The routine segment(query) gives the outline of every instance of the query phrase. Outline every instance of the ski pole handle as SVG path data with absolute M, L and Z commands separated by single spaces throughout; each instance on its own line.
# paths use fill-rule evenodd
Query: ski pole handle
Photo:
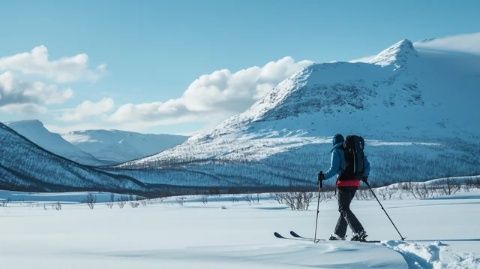
M 318 175 L 318 179 L 317 177 L 319 184 L 320 188 L 324 187 L 323 186 L 323 180 L 324 176 L 323 175 L 323 171 L 321 171 Z

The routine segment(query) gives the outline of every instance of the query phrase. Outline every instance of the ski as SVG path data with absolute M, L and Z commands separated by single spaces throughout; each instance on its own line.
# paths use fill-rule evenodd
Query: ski
M 289 239 L 283 236 L 277 232 L 274 232 L 274 236 L 277 238 L 284 239 Z
M 305 240 L 301 238 L 296 238 L 286 237 L 277 232 L 274 232 L 274 236 L 277 238 L 281 239 L 294 240 Z
M 301 236 L 295 232 L 294 231 L 290 231 L 290 235 L 296 238 L 306 238 L 302 236 Z
M 294 231 L 290 231 L 290 235 L 295 238 L 305 240 L 312 241 L 313 243 L 314 239 L 315 238 L 311 238 L 305 237 L 300 235 Z M 315 243 L 317 243 L 323 241 L 328 241 L 325 239 L 318 239 L 318 237 L 315 241 Z
M 290 231 L 290 235 L 295 238 L 300 239 L 312 241 L 315 240 L 312 238 L 308 238 L 300 235 L 294 231 Z M 366 241 L 350 241 L 352 242 L 369 243 L 380 243 L 380 241 L 378 240 L 368 240 Z M 323 241 L 328 241 L 330 240 L 322 239 L 316 239 L 316 243 Z
M 381 243 L 381 241 L 379 240 L 367 240 L 365 241 L 347 241 L 349 242 L 364 243 Z
M 290 235 L 295 238 L 297 238 L 310 241 L 317 243 L 323 241 L 328 241 L 325 239 L 318 239 L 318 238 L 314 240 L 314 238 L 308 238 L 300 235 L 294 231 L 290 231 Z
M 274 235 L 276 238 L 290 240 L 310 241 L 312 241 L 313 243 L 313 238 L 306 238 L 299 235 L 293 232 L 295 234 L 294 236 L 291 232 L 292 237 L 286 237 L 277 232 L 274 232 Z M 318 239 L 314 242 L 316 243 L 318 243 L 320 241 L 327 241 L 324 239 Z
M 292 240 L 310 241 L 313 241 L 313 239 L 303 238 L 290 237 L 286 237 L 277 232 L 274 232 L 274 236 L 279 239 Z

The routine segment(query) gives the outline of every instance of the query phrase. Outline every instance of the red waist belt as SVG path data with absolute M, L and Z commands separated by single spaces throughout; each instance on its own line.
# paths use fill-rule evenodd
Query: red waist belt
M 360 185 L 360 180 L 356 179 L 352 179 L 348 180 L 337 180 L 336 185 L 338 187 L 359 187 Z

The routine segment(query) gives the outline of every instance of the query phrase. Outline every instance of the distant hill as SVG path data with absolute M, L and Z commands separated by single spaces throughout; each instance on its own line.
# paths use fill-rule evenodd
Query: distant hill
M 21 121 L 7 123 L 7 125 L 18 133 L 27 138 L 34 143 L 51 152 L 82 164 L 91 165 L 103 165 L 107 163 L 100 161 L 90 154 L 83 151 L 65 140 L 58 134 L 48 131 L 40 121 L 36 120 L 25 120 Z
M 149 190 L 144 184 L 130 177 L 121 175 L 116 175 L 100 171 L 92 167 L 81 165 L 65 158 L 45 150 L 32 142 L 4 124 L 0 123 L 0 144 L 1 148 L 0 163 L 0 189 L 35 192 L 70 191 L 103 191 L 125 193 L 143 193 Z
M 62 135 L 64 139 L 68 141 L 83 151 L 90 154 L 100 161 L 111 163 L 120 163 L 144 157 L 158 153 L 171 148 L 182 143 L 188 138 L 187 136 L 163 134 L 145 134 L 116 130 L 86 130 L 84 131 L 74 131 Z

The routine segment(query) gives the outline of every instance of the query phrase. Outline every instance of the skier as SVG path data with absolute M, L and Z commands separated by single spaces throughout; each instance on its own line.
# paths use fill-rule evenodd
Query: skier
M 370 169 L 370 165 L 367 159 L 363 154 L 363 176 L 355 176 L 353 172 L 354 166 L 351 159 L 346 161 L 345 156 L 344 145 L 345 139 L 341 134 L 336 134 L 333 139 L 333 147 L 331 151 L 331 166 L 325 174 L 321 171 L 318 176 L 318 180 L 326 180 L 338 174 L 336 184 L 338 191 L 338 203 L 340 215 L 337 222 L 334 233 L 328 240 L 345 240 L 347 225 L 349 226 L 354 234 L 351 239 L 353 241 L 366 241 L 367 234 L 363 227 L 350 208 L 350 204 L 355 195 L 356 191 L 360 185 L 360 180 L 367 181 Z

